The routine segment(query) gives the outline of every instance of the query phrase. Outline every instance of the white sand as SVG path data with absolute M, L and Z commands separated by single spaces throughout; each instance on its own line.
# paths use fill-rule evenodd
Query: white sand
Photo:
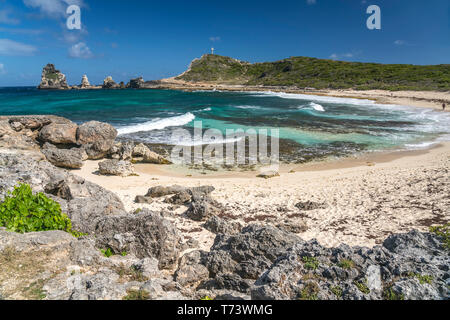
M 117 193 L 121 198 L 129 211 L 145 207 L 155 210 L 165 209 L 172 215 L 171 219 L 186 238 L 192 237 L 200 241 L 202 249 L 208 250 L 215 236 L 201 227 L 201 223 L 194 222 L 181 215 L 187 207 L 173 208 L 160 199 L 149 205 L 134 204 L 135 195 L 144 195 L 150 187 L 160 185 L 168 186 L 175 184 L 187 186 L 213 185 L 216 189 L 211 196 L 227 208 L 227 215 L 244 224 L 254 222 L 265 224 L 277 223 L 283 219 L 306 222 L 309 230 L 298 235 L 306 240 L 317 238 L 323 245 L 332 246 L 341 244 L 372 246 L 384 240 L 389 234 L 408 231 L 414 228 L 424 231 L 428 230 L 429 225 L 450 220 L 450 176 L 449 172 L 450 156 L 450 143 L 444 143 L 427 151 L 403 152 L 391 154 L 379 154 L 367 155 L 362 158 L 296 166 L 285 166 L 280 169 L 281 176 L 267 180 L 256 178 L 257 172 L 249 172 L 215 173 L 204 176 L 199 174 L 191 177 L 186 176 L 186 172 L 174 171 L 171 166 L 162 166 L 143 164 L 135 166 L 139 177 L 120 177 L 100 176 L 93 173 L 97 170 L 97 161 L 88 161 L 82 169 L 74 173 Z M 296 202 L 309 200 L 326 203 L 328 208 L 310 211 L 301 211 L 295 207 Z M 298 172 L 289 173 L 293 169 Z

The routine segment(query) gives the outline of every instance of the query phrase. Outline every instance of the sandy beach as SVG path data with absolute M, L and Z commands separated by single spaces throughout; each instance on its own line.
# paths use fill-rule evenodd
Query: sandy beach
M 190 186 L 213 185 L 216 189 L 211 195 L 226 208 L 226 218 L 246 225 L 250 223 L 271 224 L 286 223 L 291 226 L 306 224 L 307 230 L 299 234 L 302 239 L 309 240 L 315 238 L 323 245 L 331 247 L 344 243 L 349 245 L 372 246 L 378 244 L 390 234 L 409 231 L 414 228 L 426 232 L 431 225 L 444 223 L 450 221 L 450 181 L 449 177 L 450 157 L 450 143 L 444 142 L 427 150 L 374 154 L 367 154 L 362 157 L 300 165 L 281 166 L 280 176 L 267 180 L 256 177 L 257 172 L 214 173 L 205 175 L 176 171 L 170 166 L 144 164 L 136 165 L 136 172 L 140 175 L 125 178 L 97 175 L 98 161 L 88 161 L 83 168 L 75 173 L 118 194 L 129 211 L 144 208 L 159 210 L 164 209 L 169 212 L 170 218 L 184 234 L 199 241 L 203 250 L 209 250 L 215 235 L 202 228 L 201 224 L 185 217 L 186 206 L 174 206 L 164 202 L 165 198 L 158 199 L 151 204 L 136 204 L 133 199 L 138 195 L 144 195 L 150 187 L 162 185 L 167 186 L 175 185 Z M 299 210 L 295 205 L 302 201 L 312 201 L 324 204 L 324 208 L 309 211 Z

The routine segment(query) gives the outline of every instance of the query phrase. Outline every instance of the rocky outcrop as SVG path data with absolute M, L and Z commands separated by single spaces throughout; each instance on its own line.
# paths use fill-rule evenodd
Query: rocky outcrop
M 66 76 L 63 74 L 58 70 L 56 70 L 54 65 L 52 64 L 47 64 L 43 69 L 41 78 L 41 82 L 39 86 L 38 85 L 38 89 L 68 89 L 69 87 L 67 84 L 66 80 Z
M 83 161 L 86 157 L 86 154 L 83 149 L 79 148 L 63 149 L 59 149 L 55 146 L 48 143 L 46 143 L 42 149 L 42 152 L 45 156 L 48 161 L 54 165 L 58 167 L 70 169 L 80 169 L 83 165 Z
M 143 163 L 164 164 L 170 164 L 171 162 L 162 156 L 150 150 L 148 147 L 141 143 L 141 144 L 136 145 L 133 150 L 133 156 L 141 158 Z
M 129 88 L 135 89 L 139 89 L 144 88 L 145 84 L 145 80 L 144 82 L 143 77 L 138 77 L 140 78 L 131 79 L 129 83 L 128 83 L 126 87 Z
M 177 262 L 181 247 L 181 239 L 176 228 L 167 220 L 158 214 L 144 209 L 140 213 L 106 217 L 96 224 L 96 240 L 98 245 L 111 248 L 114 252 L 126 252 L 131 253 L 141 258 L 148 257 L 153 257 L 158 259 L 160 269 L 171 269 Z
M 109 175 L 126 177 L 135 174 L 134 167 L 131 162 L 127 161 L 119 160 L 121 161 L 117 160 L 111 159 L 113 160 L 106 160 L 98 164 L 100 174 L 105 175 Z
M 117 136 L 117 130 L 109 124 L 96 121 L 90 121 L 79 126 L 77 132 L 77 143 L 82 145 L 88 155 L 89 159 L 97 160 L 106 157 L 109 153 L 110 149 L 113 147 L 115 139 Z
M 62 124 L 58 123 L 52 123 L 46 126 L 40 130 L 39 135 L 39 140 L 43 142 L 48 142 L 54 144 L 69 144 L 69 145 L 77 143 L 77 130 L 78 126 L 74 123 L 70 122 L 71 123 L 66 123 Z
M 83 75 L 80 87 L 82 89 L 87 89 L 91 87 L 91 85 L 88 79 L 87 75 Z
M 390 236 L 383 244 L 372 249 L 365 248 L 351 247 L 344 245 L 331 249 L 323 247 L 315 241 L 306 242 L 302 241 L 297 242 L 288 253 L 274 263 L 256 282 L 251 291 L 252 299 L 344 299 L 355 300 L 404 299 L 408 300 L 425 299 L 449 299 L 448 283 L 450 258 L 447 249 L 443 247 L 441 240 L 436 235 L 412 231 L 409 233 Z
M 207 220 L 203 226 L 206 229 L 211 232 L 216 234 L 233 235 L 240 233 L 242 226 L 237 222 L 231 222 L 217 216 L 212 216 L 211 218 Z
M 286 253 L 293 245 L 301 240 L 296 236 L 273 227 L 262 227 L 255 225 L 251 225 L 242 229 L 242 232 L 236 235 L 218 235 L 215 240 L 207 259 L 207 266 L 212 276 L 220 274 L 226 274 L 231 273 L 239 275 L 243 279 L 258 279 L 263 272 L 270 267 L 275 260 Z
M 121 87 L 113 80 L 111 76 L 106 77 L 104 80 L 102 88 L 105 89 L 117 89 Z

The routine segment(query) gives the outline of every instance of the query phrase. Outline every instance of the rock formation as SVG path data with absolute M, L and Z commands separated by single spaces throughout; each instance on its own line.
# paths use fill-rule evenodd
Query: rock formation
M 102 88 L 105 89 L 116 89 L 121 87 L 113 80 L 111 76 L 106 77 L 104 80 Z
M 81 83 L 80 88 L 85 89 L 90 88 L 91 86 L 89 82 L 88 77 L 85 75 L 83 75 Z
M 128 83 L 126 87 L 128 88 L 139 89 L 144 87 L 145 85 L 145 80 L 144 82 L 143 77 L 138 77 L 140 78 L 131 79 L 129 83 Z
M 41 82 L 39 86 L 38 85 L 38 89 L 68 89 L 69 87 L 67 84 L 66 80 L 66 76 L 63 74 L 58 70 L 56 70 L 54 65 L 52 64 L 47 64 L 43 69 L 41 78 Z
M 99 163 L 99 170 L 100 174 L 105 175 L 109 175 L 126 177 L 135 174 L 134 169 L 132 163 L 128 161 L 110 159 Z
M 117 136 L 117 130 L 109 124 L 96 121 L 90 121 L 79 126 L 77 132 L 77 143 L 83 146 L 90 159 L 95 160 L 103 158 L 107 155 L 114 144 L 115 139 Z

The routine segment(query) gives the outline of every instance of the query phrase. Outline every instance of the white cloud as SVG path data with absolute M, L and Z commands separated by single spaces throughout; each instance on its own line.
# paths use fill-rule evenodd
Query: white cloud
M 4 64 L 0 63 L 0 75 L 5 74 L 6 74 L 6 70 Z
M 81 42 L 74 45 L 70 48 L 69 49 L 69 56 L 73 58 L 75 58 L 88 59 L 93 57 L 93 55 L 89 47 L 83 42 Z
M 307 4 L 310 5 L 316 4 L 316 0 L 307 0 Z
M 52 17 L 57 18 L 61 16 L 65 16 L 68 6 L 73 5 L 84 6 L 83 0 L 23 0 L 24 4 L 29 7 L 34 8 L 38 8 L 42 14 Z
M 7 9 L 3 9 L 5 10 L 0 10 L 0 24 L 16 25 L 20 23 L 20 20 L 10 17 L 11 10 Z
M 0 32 L 9 33 L 9 34 L 18 35 L 39 35 L 45 32 L 44 31 L 43 29 L 33 29 L 15 28 L 6 28 L 0 27 Z
M 0 55 L 13 56 L 26 56 L 33 55 L 37 50 L 37 48 L 33 46 L 18 42 L 8 39 L 0 39 Z
M 396 45 L 400 45 L 398 46 L 403 45 L 407 43 L 403 40 L 398 40 L 394 41 L 395 46 Z
M 221 40 L 221 37 L 219 36 L 213 36 L 215 37 L 210 37 L 209 40 L 213 42 L 216 42 Z
M 344 58 L 350 58 L 354 57 L 354 54 L 352 53 L 347 53 L 341 54 L 333 53 L 329 58 L 333 60 L 338 60 Z

